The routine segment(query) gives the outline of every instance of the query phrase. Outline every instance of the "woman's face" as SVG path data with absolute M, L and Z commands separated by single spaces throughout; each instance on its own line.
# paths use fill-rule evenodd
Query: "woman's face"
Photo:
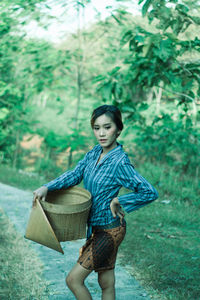
M 121 131 L 119 130 L 118 129 L 116 125 L 108 115 L 103 114 L 96 119 L 94 123 L 93 130 L 95 136 L 97 140 L 102 147 L 104 152 L 108 152 L 109 151 L 117 146 L 116 140 L 119 135 Z

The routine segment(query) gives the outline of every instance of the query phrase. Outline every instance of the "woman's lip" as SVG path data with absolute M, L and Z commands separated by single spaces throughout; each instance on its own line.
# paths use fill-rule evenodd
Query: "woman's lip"
M 105 139 L 101 139 L 98 141 L 102 142 L 106 142 L 108 140 Z

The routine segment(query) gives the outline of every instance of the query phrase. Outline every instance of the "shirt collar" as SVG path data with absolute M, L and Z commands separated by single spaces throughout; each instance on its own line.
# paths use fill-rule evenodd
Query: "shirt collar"
M 99 165 L 103 163 L 104 161 L 110 157 L 114 156 L 122 152 L 123 148 L 122 150 L 123 146 L 121 144 L 117 143 L 117 146 L 111 150 L 103 157 L 99 163 Z M 102 146 L 98 145 L 98 154 L 99 156 L 102 151 Z

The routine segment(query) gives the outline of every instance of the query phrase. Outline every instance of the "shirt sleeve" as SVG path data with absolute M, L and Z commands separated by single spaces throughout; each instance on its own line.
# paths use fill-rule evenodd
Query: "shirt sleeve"
M 83 177 L 84 171 L 84 170 L 86 166 L 88 156 L 88 152 L 83 159 L 78 163 L 74 170 L 70 171 L 68 171 L 64 173 L 55 179 L 44 185 L 45 186 L 47 187 L 49 191 L 58 190 L 64 188 L 68 188 L 68 187 L 76 185 L 80 183 Z
M 150 203 L 158 198 L 158 193 L 154 187 L 134 169 L 133 165 L 130 163 L 129 159 L 124 161 L 122 161 L 119 165 L 117 169 L 116 175 L 118 184 L 124 187 L 133 191 L 133 192 L 117 197 L 120 203 L 123 207 L 125 211 L 129 213 L 130 212 L 138 209 Z

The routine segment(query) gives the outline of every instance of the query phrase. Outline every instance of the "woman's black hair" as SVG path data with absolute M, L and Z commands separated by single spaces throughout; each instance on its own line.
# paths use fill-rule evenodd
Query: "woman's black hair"
M 95 121 L 95 120 L 99 117 L 104 114 L 112 119 L 112 120 L 116 125 L 119 131 L 120 129 L 120 132 L 123 128 L 123 125 L 121 113 L 119 109 L 115 106 L 111 105 L 102 105 L 94 110 L 91 117 L 91 126 L 93 129 Z

